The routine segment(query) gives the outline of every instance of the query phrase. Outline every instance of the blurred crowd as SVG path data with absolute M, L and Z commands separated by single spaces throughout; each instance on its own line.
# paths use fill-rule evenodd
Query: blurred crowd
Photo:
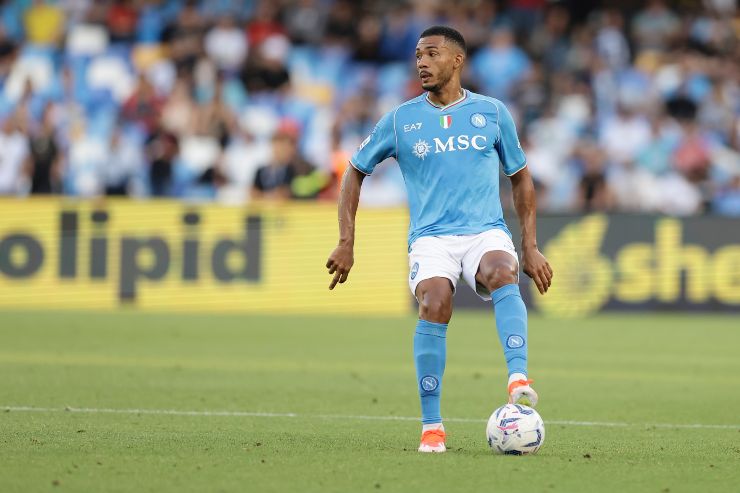
M 503 100 L 513 112 L 538 192 L 539 209 L 552 212 L 651 212 L 684 215 L 706 213 L 740 215 L 740 20 L 735 0 L 593 2 L 526 0 L 435 0 L 385 1 L 337 0 L 17 0 L 0 2 L 0 195 L 58 194 L 89 196 L 175 197 L 240 204 L 252 200 L 334 200 L 349 157 L 384 112 L 421 92 L 412 56 L 420 31 L 433 24 L 449 24 L 462 32 L 469 45 L 464 87 Z M 404 184 L 397 166 L 384 164 L 366 181 L 361 199 L 366 205 L 397 205 L 406 202 Z

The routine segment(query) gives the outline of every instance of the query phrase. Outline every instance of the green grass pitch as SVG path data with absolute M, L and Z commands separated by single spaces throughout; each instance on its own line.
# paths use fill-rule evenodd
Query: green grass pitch
M 740 329 L 737 316 L 665 315 L 611 315 L 576 321 L 556 321 L 533 317 L 530 324 L 530 371 L 542 400 L 538 408 L 546 423 L 547 437 L 539 455 L 526 457 L 493 456 L 484 439 L 485 419 L 505 398 L 505 367 L 490 313 L 456 313 L 450 326 L 443 403 L 451 451 L 440 456 L 416 453 L 420 428 L 411 348 L 414 317 L 391 319 L 319 317 L 170 315 L 134 313 L 35 313 L 7 312 L 0 314 L 0 492 L 48 491 L 170 491 L 329 492 L 394 491 L 655 492 L 740 491 Z

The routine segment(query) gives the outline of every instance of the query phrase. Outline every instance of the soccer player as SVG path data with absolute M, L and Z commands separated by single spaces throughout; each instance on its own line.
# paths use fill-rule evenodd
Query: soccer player
M 446 452 L 445 435 L 440 409 L 440 400 L 446 356 L 446 334 L 452 311 L 452 298 L 460 277 L 484 300 L 493 300 L 496 326 L 507 364 L 509 402 L 535 406 L 538 398 L 527 376 L 527 313 L 518 288 L 518 256 L 503 217 L 499 193 L 499 164 L 512 183 L 514 203 L 521 227 L 522 270 L 532 278 L 541 294 L 547 292 L 554 272 L 537 248 L 535 190 L 510 112 L 499 100 L 471 92 L 461 87 L 460 76 L 466 57 L 465 41 L 459 32 L 449 27 L 435 26 L 423 31 L 416 48 L 416 67 L 425 93 L 402 104 L 382 117 L 370 135 L 358 148 L 343 176 L 339 204 L 340 241 L 325 264 L 333 276 L 329 289 L 345 282 L 352 267 L 356 212 L 363 178 L 371 174 L 378 163 L 390 157 L 397 160 L 405 180 L 410 211 L 409 244 L 409 285 L 419 304 L 419 316 L 413 342 L 418 389 L 421 401 L 422 429 L 420 452 Z

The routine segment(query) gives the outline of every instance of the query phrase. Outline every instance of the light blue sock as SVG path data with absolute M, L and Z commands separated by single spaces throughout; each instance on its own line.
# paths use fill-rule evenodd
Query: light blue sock
M 447 324 L 436 323 L 423 320 L 419 320 L 417 324 L 414 339 L 414 355 L 419 393 L 420 395 L 423 424 L 442 423 L 440 401 L 442 381 L 446 359 L 446 336 Z
M 494 308 L 497 330 L 507 364 L 508 374 L 521 373 L 527 376 L 527 312 L 517 284 L 508 284 L 497 289 L 491 293 Z

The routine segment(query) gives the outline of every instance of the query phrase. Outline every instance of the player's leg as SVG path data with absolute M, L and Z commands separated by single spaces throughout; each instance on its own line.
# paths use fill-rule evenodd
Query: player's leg
M 446 360 L 446 331 L 452 312 L 453 286 L 449 279 L 442 277 L 434 277 L 421 281 L 416 288 L 416 296 L 419 303 L 419 316 L 414 337 L 414 356 L 417 380 L 421 404 L 423 430 L 419 452 L 445 452 L 445 436 L 441 413 L 441 398 L 442 382 Z
M 529 384 L 527 377 L 527 312 L 519 291 L 518 282 L 518 257 L 510 236 L 502 230 L 494 229 L 474 236 L 463 260 L 463 276 L 467 284 L 474 286 L 477 294 L 486 301 L 493 300 L 497 331 L 503 348 L 509 374 L 508 391 L 511 402 L 532 405 L 536 404 L 538 397 Z
M 518 261 L 507 251 L 497 250 L 487 252 L 482 256 L 475 279 L 477 283 L 483 286 L 490 294 L 493 301 L 497 330 L 507 364 L 508 374 L 508 390 L 511 402 L 534 406 L 537 402 L 538 396 L 530 386 L 531 381 L 527 379 L 528 348 L 527 339 L 527 309 L 521 297 L 518 282 Z
M 453 294 L 462 269 L 460 254 L 454 250 L 458 244 L 455 238 L 439 237 L 423 237 L 413 243 L 409 255 L 409 287 L 419 303 L 419 317 L 415 330 L 413 344 L 416 373 L 422 413 L 422 438 L 419 452 L 445 452 L 445 435 L 442 423 L 440 404 L 442 381 L 446 359 L 446 337 L 447 325 L 451 317 Z

